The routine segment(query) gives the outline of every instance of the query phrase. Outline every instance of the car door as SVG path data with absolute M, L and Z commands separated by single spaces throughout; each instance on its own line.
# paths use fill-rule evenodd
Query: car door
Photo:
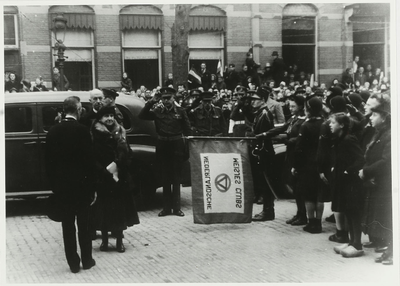
M 13 103 L 5 105 L 5 163 L 6 191 L 7 193 L 28 192 L 36 191 L 41 189 L 40 170 L 41 163 L 40 156 L 40 143 L 37 132 L 36 107 L 35 103 Z
M 40 172 L 41 184 L 46 191 L 51 189 L 50 183 L 47 177 L 45 166 L 45 159 L 46 137 L 48 132 L 53 126 L 61 121 L 61 115 L 63 108 L 62 102 L 52 102 L 47 103 L 40 103 L 37 105 L 38 133 L 40 144 L 39 156 L 42 163 L 40 167 Z

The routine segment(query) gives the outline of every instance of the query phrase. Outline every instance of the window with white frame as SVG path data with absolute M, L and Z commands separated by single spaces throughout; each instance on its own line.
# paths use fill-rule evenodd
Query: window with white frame
M 4 14 L 4 47 L 7 48 L 18 48 L 18 28 L 17 15 L 15 14 Z

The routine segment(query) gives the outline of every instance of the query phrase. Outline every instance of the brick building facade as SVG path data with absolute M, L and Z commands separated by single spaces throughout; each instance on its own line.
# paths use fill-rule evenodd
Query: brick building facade
M 387 76 L 390 72 L 390 39 L 389 35 L 390 3 L 374 4 L 358 4 L 348 5 L 340 3 L 290 4 L 255 3 L 257 4 L 230 4 L 192 5 L 190 14 L 189 55 L 189 65 L 199 66 L 202 61 L 206 62 L 211 72 L 215 72 L 219 59 L 223 66 L 234 63 L 238 72 L 245 60 L 245 54 L 252 47 L 255 61 L 260 62 L 263 68 L 267 62 L 272 62 L 271 52 L 277 51 L 283 58 L 287 66 L 298 65 L 299 69 L 314 75 L 319 82 L 324 82 L 328 85 L 335 78 L 340 78 L 342 73 L 347 67 L 351 67 L 355 55 L 361 56 L 359 65 L 364 66 L 371 64 L 373 68 L 380 67 Z M 61 12 L 68 21 L 64 39 L 66 47 L 65 74 L 71 82 L 71 88 L 75 90 L 87 90 L 96 87 L 119 87 L 122 71 L 127 71 L 133 81 L 135 89 L 142 84 L 152 88 L 163 83 L 168 73 L 172 72 L 171 30 L 175 16 L 175 4 L 158 4 L 152 5 L 11 6 L 4 6 L 5 72 L 15 71 L 21 78 L 32 80 L 41 75 L 50 88 L 52 68 L 57 62 L 56 52 L 54 48 L 55 40 L 53 18 Z

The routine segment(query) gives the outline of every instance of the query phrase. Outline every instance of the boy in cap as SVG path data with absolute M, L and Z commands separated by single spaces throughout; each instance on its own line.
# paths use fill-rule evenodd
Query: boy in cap
M 156 95 L 150 100 L 145 105 L 138 116 L 140 119 L 149 120 L 154 120 L 158 137 L 156 149 L 157 160 L 161 167 L 161 171 L 163 190 L 163 209 L 157 216 L 164 216 L 172 214 L 179 216 L 185 216 L 181 210 L 180 201 L 180 177 L 183 164 L 185 157 L 185 149 L 184 136 L 191 135 L 191 128 L 189 120 L 185 110 L 181 107 L 175 104 L 174 99 L 176 92 L 173 88 L 165 87 L 160 89 L 160 93 Z M 153 105 L 160 101 L 160 95 L 163 104 L 155 107 L 152 111 Z

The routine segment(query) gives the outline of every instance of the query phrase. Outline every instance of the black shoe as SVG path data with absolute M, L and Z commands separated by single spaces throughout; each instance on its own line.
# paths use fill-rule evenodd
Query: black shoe
M 286 224 L 291 224 L 298 219 L 298 216 L 296 215 L 294 216 L 290 219 L 286 220 Z
M 307 223 L 307 218 L 303 218 L 299 217 L 298 218 L 290 224 L 293 226 L 295 226 L 306 225 Z
M 174 215 L 183 217 L 185 214 L 180 210 L 174 210 L 173 213 Z
M 102 242 L 100 246 L 100 251 L 108 251 L 108 242 L 106 243 L 107 242 Z
M 314 234 L 323 232 L 322 231 L 321 220 L 317 219 L 313 218 L 315 219 L 309 219 L 309 220 L 308 224 L 304 227 L 303 228 L 304 231 Z
M 73 273 L 78 273 L 80 270 L 80 266 L 78 265 L 79 266 L 70 267 L 70 271 Z
M 116 250 L 120 253 L 121 253 L 125 252 L 125 248 L 123 243 L 122 242 L 118 243 L 117 241 Z
M 337 234 L 337 233 L 330 236 L 329 237 L 329 241 L 331 241 L 339 243 L 348 243 L 349 241 L 349 236 L 348 238 L 347 233 L 346 231 L 346 236 L 342 236 Z
M 162 210 L 158 215 L 160 217 L 166 216 L 171 214 L 171 211 Z
M 262 212 L 253 216 L 252 220 L 255 221 L 270 221 L 275 219 L 275 215 L 274 211 L 262 211 Z
M 336 223 L 336 222 L 334 214 L 333 214 L 330 216 L 325 218 L 325 221 L 332 223 Z
M 90 269 L 91 268 L 96 265 L 96 263 L 94 259 L 93 259 L 86 265 L 87 264 L 83 264 L 83 269 L 86 270 Z

